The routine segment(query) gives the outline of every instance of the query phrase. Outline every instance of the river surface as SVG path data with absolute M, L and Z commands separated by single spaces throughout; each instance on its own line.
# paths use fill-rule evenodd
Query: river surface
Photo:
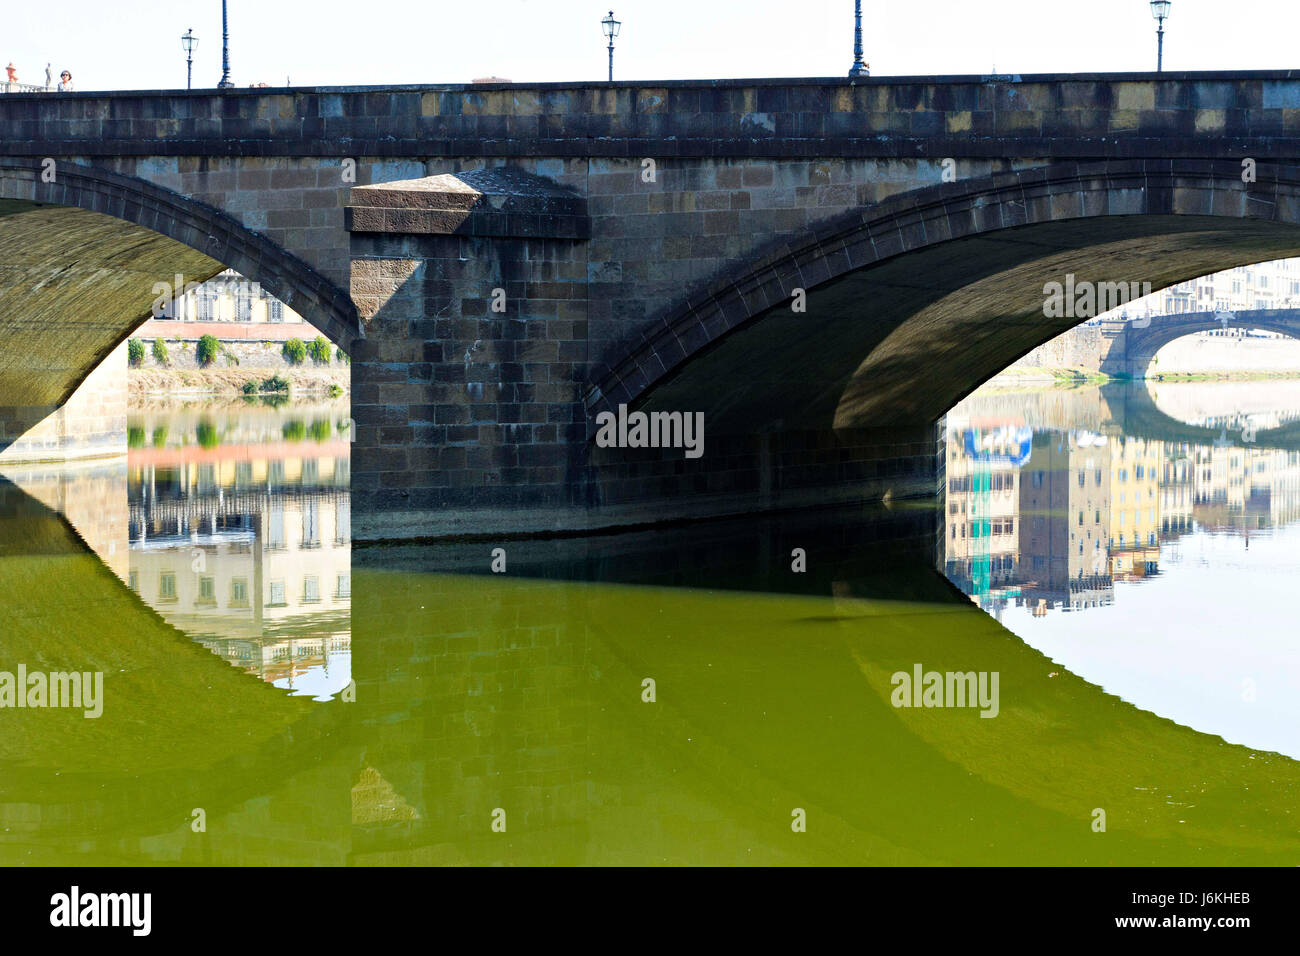
M 910 502 L 580 539 L 354 548 L 350 540 L 347 400 L 308 405 L 241 402 L 136 407 L 127 462 L 9 468 L 0 482 L 0 590 L 6 601 L 0 673 L 74 671 L 103 675 L 102 714 L 66 707 L 0 707 L 0 864 L 195 864 L 1295 864 L 1300 858 L 1300 679 L 1291 599 L 1300 581 L 1300 441 L 1292 441 L 1292 386 L 1243 394 L 1241 383 L 978 393 L 948 416 L 945 490 L 939 503 Z M 492 573 L 496 546 L 505 548 L 506 571 Z

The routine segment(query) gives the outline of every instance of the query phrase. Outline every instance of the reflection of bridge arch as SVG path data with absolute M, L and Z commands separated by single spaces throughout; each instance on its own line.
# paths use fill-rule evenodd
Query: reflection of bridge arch
M 1159 408 L 1143 382 L 1111 383 L 1101 387 L 1102 397 L 1119 432 L 1126 435 L 1154 440 L 1210 446 L 1226 441 L 1236 444 L 1252 444 L 1258 447 L 1300 452 L 1300 421 L 1289 422 L 1279 427 L 1259 430 L 1248 436 L 1243 435 L 1242 431 L 1194 425 L 1175 419 Z
M 1108 374 L 1122 374 L 1137 378 L 1145 377 L 1153 360 L 1161 348 L 1180 338 L 1198 333 L 1228 328 L 1246 330 L 1255 329 L 1277 333 L 1300 341 L 1300 309 L 1269 309 L 1236 311 L 1224 310 L 1166 315 L 1126 322 L 1119 341 L 1103 359 L 1101 371 Z

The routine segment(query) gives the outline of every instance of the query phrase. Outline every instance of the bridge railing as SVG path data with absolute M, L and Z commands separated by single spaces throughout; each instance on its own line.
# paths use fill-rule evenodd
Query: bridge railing
M 26 84 L 15 82 L 4 81 L 0 83 L 0 92 L 7 93 L 48 92 L 52 92 L 54 88 L 38 85 Z

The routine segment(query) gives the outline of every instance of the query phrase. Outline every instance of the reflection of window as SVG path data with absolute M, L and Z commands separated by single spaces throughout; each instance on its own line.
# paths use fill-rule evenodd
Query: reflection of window
M 285 585 L 283 581 L 270 581 L 270 599 L 267 606 L 282 607 L 286 605 L 285 594 Z
M 197 603 L 206 604 L 215 604 L 215 586 L 214 579 L 209 576 L 204 576 L 199 578 L 199 592 Z
M 304 578 L 303 587 L 303 603 L 318 603 L 320 600 L 319 585 L 319 579 L 314 576 L 308 576 Z
M 350 598 L 350 575 L 346 574 L 339 574 L 337 578 L 335 598 Z
M 251 485 L 253 480 L 253 475 L 252 464 L 249 462 L 238 462 L 235 467 L 235 482 L 237 487 L 247 487 Z
M 304 502 L 302 509 L 302 534 L 300 546 L 305 549 L 314 549 L 320 546 L 318 515 L 319 507 L 317 501 L 310 499 Z
M 159 594 L 161 600 L 176 600 L 176 577 L 174 572 L 163 572 L 160 576 L 160 581 Z
M 285 483 L 285 467 L 283 461 L 273 461 L 268 464 L 267 480 L 269 485 L 281 485 Z
M 269 508 L 267 527 L 266 549 L 271 550 L 281 550 L 285 548 L 284 520 L 283 504 L 279 502 L 272 502 Z
M 234 578 L 231 583 L 231 607 L 248 607 L 248 591 L 247 580 L 243 578 Z
M 346 499 L 340 499 L 335 505 L 335 543 L 339 545 L 347 544 L 350 540 L 350 502 Z

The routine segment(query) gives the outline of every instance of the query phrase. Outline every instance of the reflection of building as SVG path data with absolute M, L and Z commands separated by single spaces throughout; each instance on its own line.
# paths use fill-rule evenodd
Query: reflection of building
M 233 446 L 208 451 L 199 446 L 143 450 L 132 454 L 129 467 L 130 537 L 130 586 L 169 622 L 237 666 L 280 686 L 320 695 L 336 692 L 350 682 L 350 521 L 349 474 L 346 442 L 318 445 L 278 442 L 259 446 Z
M 1300 517 L 1300 453 L 1252 447 L 1200 446 L 1194 450 L 1193 494 L 1195 519 L 1198 525 L 1212 531 L 1240 531 L 1280 525 Z
M 1192 457 L 1192 448 L 1186 443 L 1165 443 L 1159 494 L 1160 539 L 1185 534 L 1192 528 L 1194 502 L 1195 498 L 1194 483 L 1195 462 Z
M 1039 616 L 1054 608 L 1081 610 L 1113 603 L 1115 581 L 1137 582 L 1159 572 L 1160 546 L 1196 531 L 1243 534 L 1300 520 L 1300 453 L 1255 447 L 1201 446 L 1128 437 L 1105 440 L 1087 433 L 1037 432 L 1018 467 L 987 445 L 989 432 L 973 448 L 970 436 L 979 429 L 948 434 L 945 512 L 945 574 L 983 608 L 997 615 L 1012 600 Z
M 972 429 L 949 436 L 945 509 L 947 533 L 946 572 L 951 579 L 960 580 L 965 590 L 987 609 L 994 610 L 1007 598 L 1016 579 L 1018 547 L 1017 526 L 1020 443 L 1028 437 L 1004 429 L 985 433 Z
M 1022 473 L 1020 488 L 1020 536 L 1022 599 L 1028 606 L 1046 609 L 1060 604 L 1067 609 L 1077 610 L 1111 603 L 1113 593 L 1107 565 L 1107 551 L 1111 482 L 1110 450 L 1105 441 L 1086 434 L 1042 433 L 1034 436 L 1033 452 Z
M 1109 543 L 1112 578 L 1121 579 L 1154 574 L 1158 572 L 1160 517 L 1160 483 L 1163 472 L 1163 447 L 1161 443 L 1131 437 L 1111 439 L 1111 513 Z

